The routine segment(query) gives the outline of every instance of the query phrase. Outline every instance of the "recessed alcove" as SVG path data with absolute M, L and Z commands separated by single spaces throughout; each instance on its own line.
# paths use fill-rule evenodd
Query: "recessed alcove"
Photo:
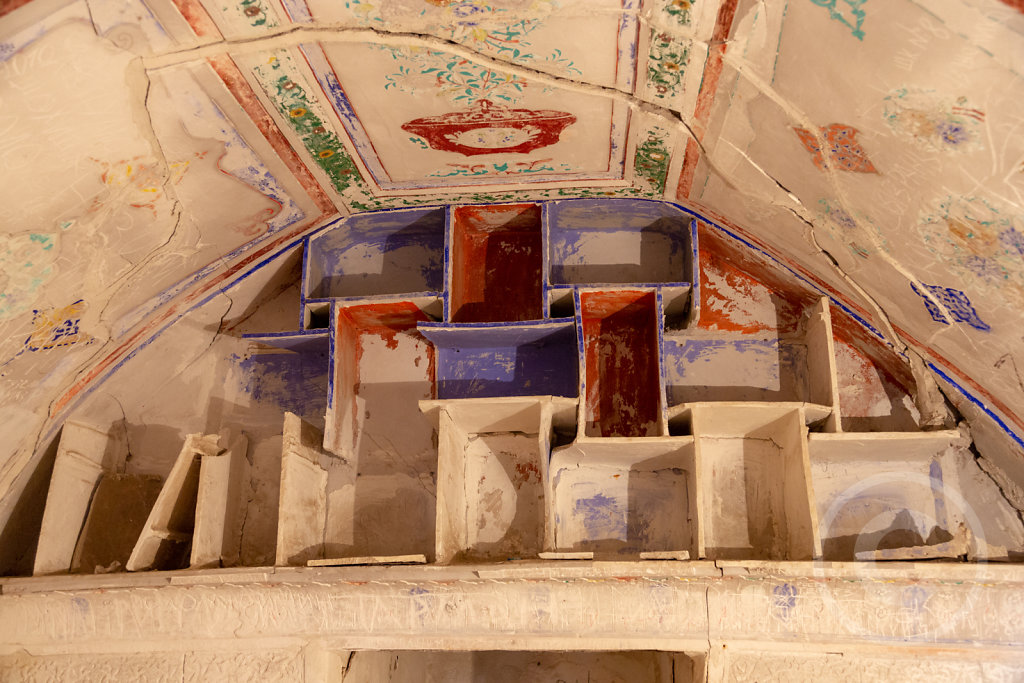
M 543 241 L 541 225 L 541 206 L 536 204 L 500 205 L 456 207 L 453 211 L 450 242 L 450 316 L 450 322 L 506 322 L 543 319 Z

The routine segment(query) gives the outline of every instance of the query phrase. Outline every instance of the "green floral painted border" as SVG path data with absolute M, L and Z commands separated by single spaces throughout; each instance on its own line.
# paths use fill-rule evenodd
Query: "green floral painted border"
M 634 163 L 635 176 L 647 184 L 651 193 L 658 196 L 664 193 L 668 175 L 668 170 L 671 159 L 671 154 L 668 142 L 670 138 L 670 132 L 659 126 L 652 126 L 646 132 L 646 136 L 641 138 L 637 145 Z
M 371 197 L 355 163 L 336 132 L 325 124 L 319 101 L 301 85 L 304 81 L 292 63 L 291 57 L 284 53 L 274 53 L 252 70 L 260 85 L 282 117 L 299 137 L 310 156 L 329 178 L 334 189 L 349 202 L 365 201 Z
M 577 197 L 661 197 L 664 192 L 670 158 L 668 143 L 671 134 L 665 129 L 657 126 L 648 128 L 643 142 L 638 145 L 634 164 L 635 178 L 633 186 L 614 188 L 576 188 L 528 189 L 493 192 L 440 193 L 413 197 L 374 197 L 337 133 L 325 124 L 321 105 L 315 96 L 300 84 L 305 82 L 287 52 L 266 53 L 261 64 L 252 68 L 252 73 L 281 116 L 300 139 L 310 157 L 323 170 L 346 205 L 354 211 L 367 211 L 385 208 L 409 207 L 447 203 L 474 203 L 524 201 Z
M 690 58 L 689 41 L 683 42 L 664 32 L 654 31 L 651 37 L 650 48 L 647 63 L 647 89 L 655 99 L 670 99 L 679 94 Z
M 693 7 L 694 3 L 693 0 L 669 0 L 664 7 L 665 13 L 672 17 L 680 26 L 687 26 L 691 24 Z

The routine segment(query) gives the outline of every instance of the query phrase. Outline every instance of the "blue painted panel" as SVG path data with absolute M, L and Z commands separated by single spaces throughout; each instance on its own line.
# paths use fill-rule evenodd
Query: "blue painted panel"
M 257 353 L 239 360 L 239 366 L 245 382 L 243 388 L 255 404 L 273 407 L 278 410 L 293 412 L 320 429 L 324 429 L 324 416 L 327 408 L 329 361 L 329 342 L 327 334 L 265 336 L 253 340 L 282 348 L 279 353 Z
M 450 326 L 421 324 L 418 329 L 436 348 L 437 389 L 439 398 L 467 398 L 540 395 L 576 396 L 578 381 L 578 364 L 575 328 L 570 322 L 523 325 L 476 325 Z
M 309 242 L 306 299 L 381 295 L 416 292 L 438 292 L 443 289 L 445 212 L 442 208 L 366 214 L 349 218 L 334 229 L 321 233 Z
M 549 265 L 548 277 L 551 285 L 691 282 L 693 275 L 693 252 L 691 246 L 691 218 L 670 205 L 630 200 L 576 200 L 551 203 L 548 213 Z

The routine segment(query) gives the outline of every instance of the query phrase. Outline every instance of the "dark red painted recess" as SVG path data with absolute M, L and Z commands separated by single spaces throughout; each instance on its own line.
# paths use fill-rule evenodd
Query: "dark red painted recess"
M 621 436 L 634 437 L 658 435 L 660 378 L 658 355 L 658 324 L 656 297 L 654 291 L 581 292 L 581 319 L 585 358 L 586 433 L 590 436 Z
M 452 251 L 451 322 L 505 322 L 543 319 L 542 275 L 543 255 L 540 206 L 533 204 L 462 207 L 455 208 Z

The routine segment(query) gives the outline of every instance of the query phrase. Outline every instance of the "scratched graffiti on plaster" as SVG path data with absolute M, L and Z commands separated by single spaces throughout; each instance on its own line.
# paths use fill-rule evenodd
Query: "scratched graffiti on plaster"
M 883 118 L 893 131 L 913 139 L 922 147 L 934 151 L 964 151 L 981 149 L 982 125 L 985 120 L 985 113 L 972 105 L 965 96 L 956 98 L 946 97 L 932 90 L 913 90 L 899 87 L 884 98 Z
M 35 352 L 84 342 L 89 343 L 95 339 L 80 329 L 81 317 L 88 307 L 84 300 L 79 300 L 67 306 L 33 311 L 33 331 L 25 343 L 27 350 Z
M 933 208 L 924 212 L 919 220 L 917 229 L 926 247 L 959 276 L 984 289 L 998 292 L 999 296 L 1017 305 L 1024 305 L 1024 218 L 1004 209 L 993 199 L 974 196 L 968 197 L 947 196 Z
M 852 35 L 859 40 L 863 40 L 865 34 L 862 27 L 867 14 L 863 8 L 868 0 L 809 0 L 815 5 L 828 9 L 831 19 L 842 24 L 851 30 Z
M 991 327 L 981 320 L 967 295 L 963 291 L 938 285 L 923 284 L 932 298 L 927 297 L 915 283 L 911 283 L 912 290 L 921 297 L 933 320 L 947 325 L 951 324 L 943 309 L 934 303 L 933 298 L 938 300 L 954 321 L 969 324 L 972 328 L 982 331 L 989 331 Z
M 820 170 L 834 168 L 851 172 L 870 173 L 878 172 L 868 157 L 866 152 L 856 138 L 860 131 L 854 127 L 843 124 L 834 123 L 822 127 L 817 135 L 811 130 L 800 127 L 792 127 L 804 146 L 811 154 L 814 165 Z M 828 159 L 826 159 L 819 142 L 819 136 L 826 143 Z

